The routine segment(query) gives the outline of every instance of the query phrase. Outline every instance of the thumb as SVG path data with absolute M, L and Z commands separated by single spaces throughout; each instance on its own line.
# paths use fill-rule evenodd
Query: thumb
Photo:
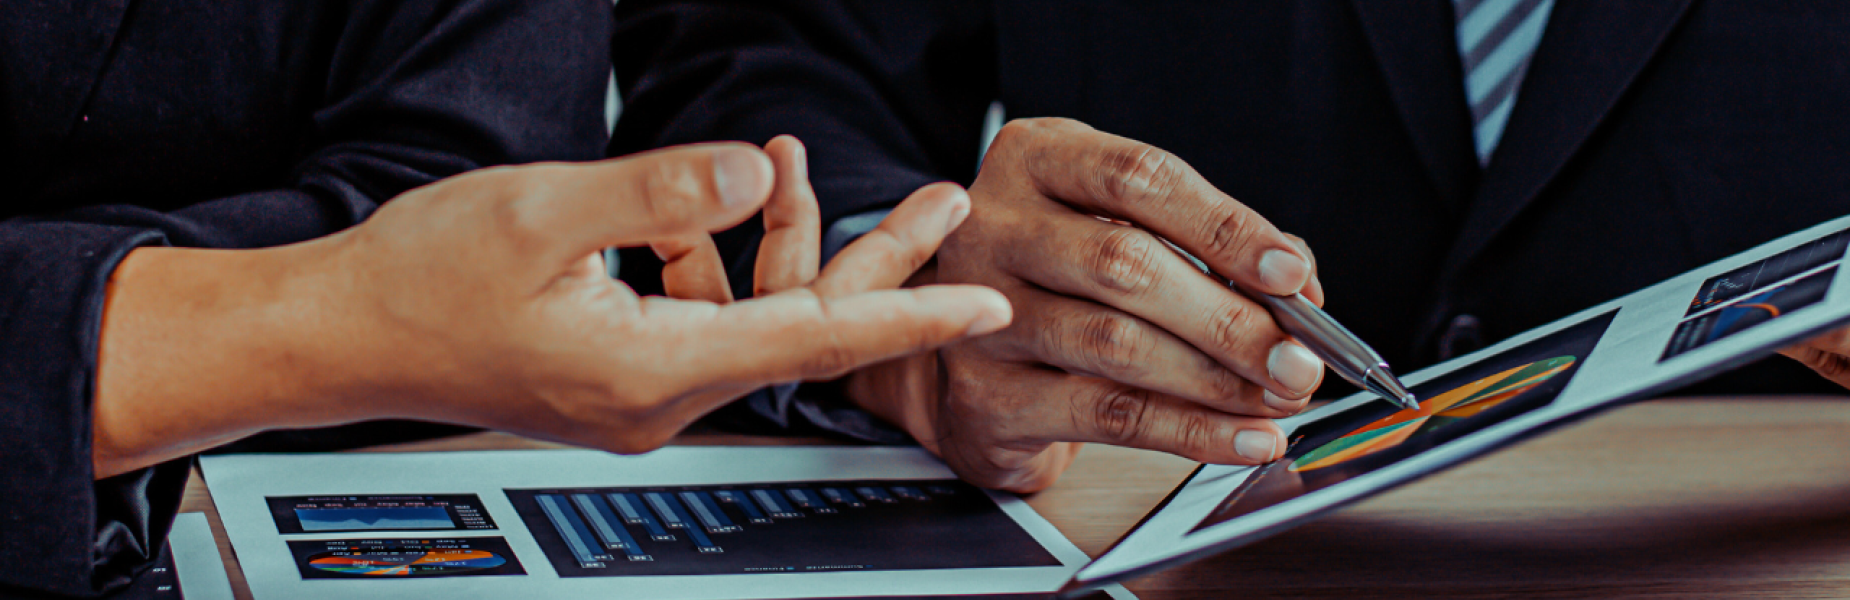
M 559 166 L 527 171 L 521 175 L 549 179 L 519 188 L 540 191 L 522 196 L 516 217 L 556 242 L 552 249 L 560 260 L 570 261 L 610 246 L 636 246 L 655 240 L 690 234 L 704 234 L 734 226 L 757 212 L 768 198 L 774 178 L 771 160 L 757 147 L 742 143 L 711 143 L 676 147 L 591 163 Z

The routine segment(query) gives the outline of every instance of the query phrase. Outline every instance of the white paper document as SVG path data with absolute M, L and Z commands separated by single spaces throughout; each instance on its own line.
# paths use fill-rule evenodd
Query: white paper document
M 206 456 L 201 468 L 255 598 L 423 598 L 516 600 L 583 597 L 706 600 L 761 598 L 947 597 L 975 599 L 1047 597 L 1089 559 L 1019 498 L 966 485 L 926 451 L 910 448 L 822 447 L 675 447 L 636 457 L 577 450 Z M 1132 598 L 1122 587 L 1110 586 L 1101 597 Z
M 168 544 L 178 582 L 179 597 L 188 600 L 231 600 L 233 596 L 223 560 L 205 514 L 194 512 L 178 514 L 169 536 Z
M 1068 590 L 1077 591 L 1147 573 L 1252 542 L 1348 504 L 1481 455 L 1596 411 L 1661 393 L 1751 361 L 1850 321 L 1850 277 L 1840 276 L 1850 238 L 1850 216 L 1785 237 L 1403 378 L 1421 402 L 1420 410 L 1403 409 L 1364 393 L 1280 422 L 1289 444 L 1283 459 L 1261 467 L 1202 466 L 1141 524 L 1098 560 L 1082 569 Z

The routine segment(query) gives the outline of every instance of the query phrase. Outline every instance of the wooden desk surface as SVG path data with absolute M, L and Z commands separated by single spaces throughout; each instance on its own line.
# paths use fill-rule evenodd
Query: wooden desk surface
M 1837 399 L 1661 400 L 1618 410 L 1411 485 L 1257 544 L 1132 582 L 1127 586 L 1144 599 L 1252 597 L 1752 597 L 1757 598 L 1850 597 L 1850 403 Z M 1107 447 L 1088 447 L 1059 485 L 1027 500 L 1081 548 L 1095 557 L 1134 524 L 1194 467 L 1190 462 L 1165 455 Z M 552 446 L 497 433 L 378 449 L 384 451 L 534 448 Z M 239 598 L 250 598 L 208 494 L 195 473 L 182 510 L 208 512 Z M 689 445 L 820 443 L 816 441 L 694 434 L 677 440 Z

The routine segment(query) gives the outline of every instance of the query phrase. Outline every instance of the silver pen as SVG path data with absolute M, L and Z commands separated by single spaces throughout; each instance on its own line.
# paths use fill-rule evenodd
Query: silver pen
M 1387 362 L 1374 350 L 1321 309 L 1300 294 L 1280 296 L 1241 289 L 1229 281 L 1228 286 L 1267 307 L 1282 329 L 1293 336 L 1341 377 L 1353 384 L 1407 409 L 1418 410 L 1420 406 L 1417 400 L 1390 371 Z M 1217 278 L 1204 262 L 1161 236 L 1156 237 L 1204 273 Z

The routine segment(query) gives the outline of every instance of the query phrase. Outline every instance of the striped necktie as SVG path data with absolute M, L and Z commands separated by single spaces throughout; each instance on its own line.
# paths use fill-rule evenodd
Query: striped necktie
M 1464 67 L 1466 95 L 1473 119 L 1475 147 L 1480 165 L 1487 165 L 1499 142 L 1517 96 L 1518 89 L 1547 22 L 1554 0 L 1454 0 L 1457 17 L 1457 43 Z

